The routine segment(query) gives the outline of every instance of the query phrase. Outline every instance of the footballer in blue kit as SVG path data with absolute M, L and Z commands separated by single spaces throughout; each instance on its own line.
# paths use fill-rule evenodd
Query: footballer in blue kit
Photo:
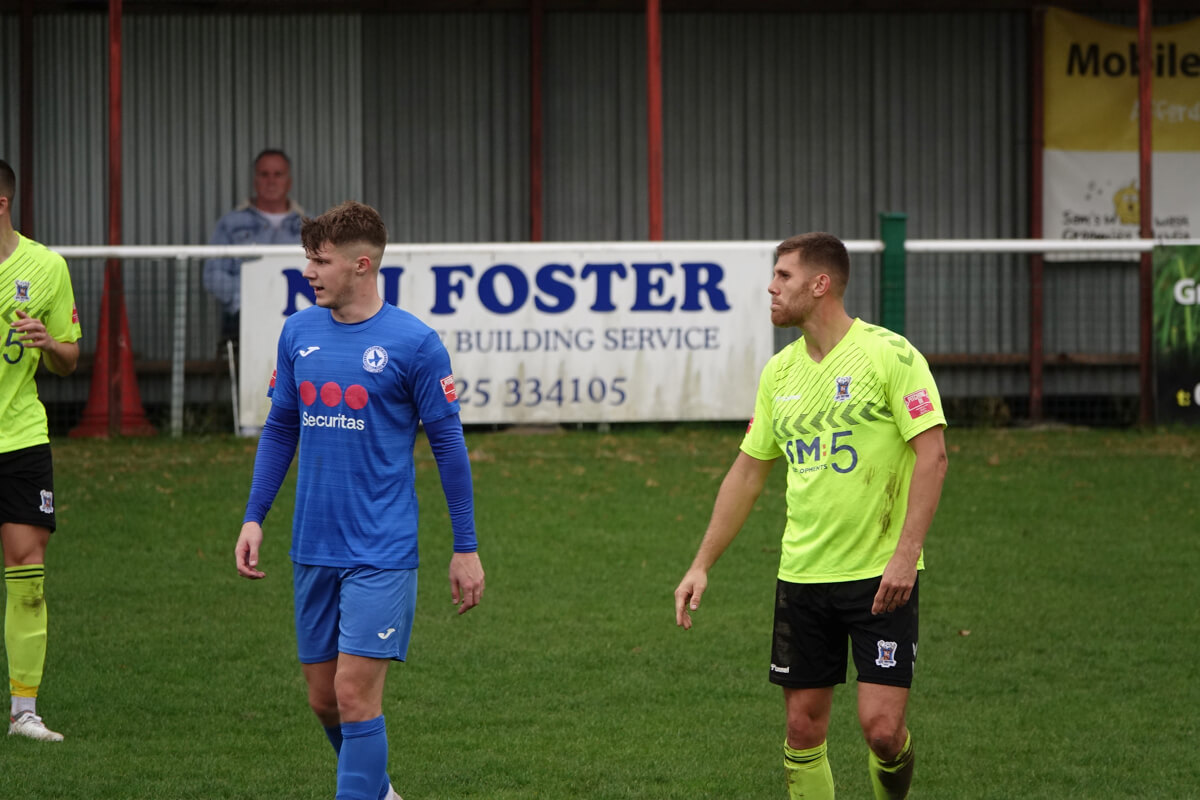
M 386 303 L 373 317 L 358 323 L 340 324 L 328 309 L 314 306 L 287 319 L 279 341 L 275 385 L 271 391 L 272 411 L 289 431 L 298 431 L 302 457 L 299 464 L 293 543 L 290 555 L 294 562 L 327 566 L 373 566 L 392 569 L 417 568 L 417 504 L 413 450 L 420 422 L 428 426 L 460 412 L 453 390 L 449 355 L 434 331 L 407 312 Z M 456 545 L 471 546 L 474 534 L 469 515 L 453 520 L 464 527 L 455 529 Z
M 405 659 L 415 609 L 418 513 L 413 452 L 418 428 L 423 425 L 437 464 L 451 519 L 453 547 L 449 573 L 452 599 L 462 614 L 479 603 L 485 585 L 475 534 L 471 474 L 448 353 L 435 332 L 408 312 L 382 302 L 376 283 L 387 234 L 379 214 L 371 207 L 349 201 L 303 223 L 302 239 L 308 259 L 304 275 L 314 290 L 316 305 L 287 319 L 279 340 L 276 371 L 269 392 L 273 403 L 262 431 L 247 508 L 235 552 L 238 572 L 251 580 L 266 577 L 258 568 L 263 523 L 299 444 L 298 478 L 291 550 L 298 654 L 308 687 L 308 698 L 338 756 L 337 795 L 338 800 L 384 800 L 398 797 L 386 773 L 387 739 L 381 700 L 388 663 Z

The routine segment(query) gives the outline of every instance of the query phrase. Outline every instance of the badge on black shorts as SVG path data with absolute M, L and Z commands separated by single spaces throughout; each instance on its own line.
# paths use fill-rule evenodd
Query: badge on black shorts
M 38 510 L 46 514 L 54 514 L 53 499 L 53 492 L 46 490 L 40 490 L 41 504 Z
M 897 663 L 895 659 L 896 651 L 898 646 L 896 642 L 877 640 L 878 656 L 874 663 L 879 667 L 886 668 L 896 667 Z

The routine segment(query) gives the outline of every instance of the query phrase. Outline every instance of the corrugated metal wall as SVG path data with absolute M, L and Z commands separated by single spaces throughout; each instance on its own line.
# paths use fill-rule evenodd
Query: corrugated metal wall
M 525 13 L 463 14 L 244 15 L 130 14 L 124 22 L 125 176 L 124 236 L 127 243 L 205 242 L 218 216 L 249 193 L 251 157 L 264 146 L 280 146 L 293 156 L 294 197 L 313 213 L 352 196 L 379 206 L 396 241 L 520 241 L 528 234 L 529 32 Z M 1029 16 L 1021 11 L 953 14 L 665 14 L 663 26 L 666 237 L 673 239 L 778 239 L 801 230 L 826 229 L 850 239 L 876 238 L 880 210 L 907 212 L 910 238 L 1009 238 L 1029 235 Z M 645 26 L 641 13 L 547 13 L 544 48 L 545 230 L 549 240 L 638 240 L 647 236 Z M 106 237 L 106 18 L 99 14 L 38 14 L 34 22 L 36 234 L 49 244 L 103 243 Z M 1025 257 L 965 255 L 909 258 L 908 336 L 927 353 L 1025 353 L 1028 349 L 1028 269 Z M 1136 272 L 1130 264 L 1047 265 L 1046 351 L 1137 352 Z M 131 325 L 139 359 L 167 359 L 172 264 L 156 263 L 126 268 Z M 938 372 L 946 395 L 1026 394 L 1025 368 L 954 367 Z M 1137 392 L 1133 370 L 1047 370 L 1047 393 Z M 201 289 L 197 263 L 189 276 L 190 359 L 210 358 L 217 310 Z M 17 15 L 0 16 L 0 96 L 17 108 Z M 878 317 L 875 258 L 856 258 L 848 307 L 866 318 Z M 89 351 L 98 310 L 100 265 L 73 264 Z M 18 131 L 15 113 L 0 121 L 0 149 L 15 163 Z M 165 379 L 142 381 L 150 402 L 165 398 Z M 49 390 L 84 397 L 78 381 L 65 381 Z
M 645 240 L 647 235 L 645 28 L 641 14 L 607 13 L 557 13 L 546 15 L 544 55 L 545 179 L 545 239 L 573 241 Z
M 880 207 L 907 212 L 909 238 L 1023 238 L 1029 236 L 1029 125 L 1028 16 L 1022 13 L 878 15 L 870 18 L 875 60 L 874 194 Z M 946 256 L 914 256 L 909 259 L 906 335 L 927 354 L 1028 353 L 1028 259 L 1024 257 L 958 254 Z M 939 385 L 947 395 L 1025 395 L 1028 390 L 1027 368 L 959 367 L 938 369 Z
M 1006 238 L 1027 236 L 1028 156 L 1027 16 L 1016 14 L 880 14 L 668 15 L 664 27 L 666 134 L 666 223 L 668 239 L 779 239 L 804 230 L 829 230 L 847 239 L 877 238 L 879 211 L 906 211 L 910 238 Z M 1028 350 L 1027 264 L 1010 256 L 910 257 L 908 336 L 928 353 L 1021 353 Z M 1023 393 L 1028 382 L 1020 370 L 956 368 L 938 375 L 948 394 Z M 847 303 L 852 312 L 875 319 L 879 307 L 874 259 L 857 259 Z
M 529 234 L 529 49 L 528 20 L 524 14 L 415 14 L 407 15 L 373 15 L 365 18 L 362 43 L 364 156 L 364 200 L 376 206 L 387 221 L 391 240 L 409 242 L 461 242 L 522 241 Z
M 250 195 L 253 156 L 267 146 L 288 152 L 292 163 L 293 198 L 312 213 L 349 197 L 363 196 L 361 61 L 355 57 L 362 37 L 358 15 L 289 16 L 227 15 L 165 16 L 129 15 L 124 24 L 123 94 L 126 109 L 123 136 L 124 183 L 123 238 L 126 243 L 207 242 L 219 216 Z M 171 262 L 137 261 L 125 268 L 131 337 L 142 359 L 165 362 L 170 356 L 175 267 Z M 217 310 L 201 284 L 202 265 L 195 262 L 189 272 L 190 358 L 213 358 L 217 339 Z M 143 383 L 146 402 L 166 401 L 166 379 Z
M 107 29 L 104 17 L 93 15 L 37 15 L 33 27 L 33 193 L 34 236 L 41 242 L 58 244 L 100 244 L 107 241 Z M 103 278 L 103 262 L 71 261 L 70 266 L 83 333 L 82 352 L 94 350 Z M 52 401 L 83 401 L 89 387 L 82 375 L 63 380 L 41 380 L 39 386 L 43 398 Z M 15 146 L 10 161 L 18 171 L 19 185 L 29 176 L 20 175 Z
M 310 211 L 363 193 L 360 22 L 359 16 L 129 15 L 123 22 L 123 241 L 128 244 L 206 243 L 218 217 L 250 195 L 252 157 L 264 147 L 280 147 L 292 156 L 294 198 Z M 107 242 L 107 19 L 102 14 L 35 16 L 35 211 L 37 239 L 52 244 L 101 244 Z M 139 361 L 165 362 L 170 357 L 175 264 L 138 260 L 125 266 L 125 282 L 131 338 Z M 201 264 L 193 263 L 189 272 L 189 359 L 214 357 L 218 311 L 201 286 Z M 71 264 L 87 355 L 95 348 L 103 274 L 103 262 L 80 260 Z M 43 396 L 49 401 L 82 401 L 88 394 L 85 380 L 44 381 Z M 155 404 L 167 401 L 168 383 L 161 373 L 139 375 L 144 401 Z M 202 400 L 210 391 L 193 380 Z M 4 85 L 17 87 L 15 73 Z M 4 20 L 16 28 L 16 16 Z
M 15 15 L 0 15 L 0 102 L 4 111 L 3 115 L 0 119 L 0 157 L 16 167 L 19 156 L 19 119 L 14 110 L 20 108 L 19 83 L 17 79 L 19 72 L 19 18 Z

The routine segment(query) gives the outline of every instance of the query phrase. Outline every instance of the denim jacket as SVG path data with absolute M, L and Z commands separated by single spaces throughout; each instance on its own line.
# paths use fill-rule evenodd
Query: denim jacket
M 290 201 L 289 212 L 278 228 L 273 228 L 267 219 L 249 200 L 220 218 L 209 243 L 213 245 L 268 244 L 299 243 L 302 220 L 305 212 L 298 204 Z M 203 285 L 220 303 L 224 313 L 228 315 L 237 314 L 240 309 L 240 273 L 243 259 L 227 258 L 206 259 L 203 274 Z

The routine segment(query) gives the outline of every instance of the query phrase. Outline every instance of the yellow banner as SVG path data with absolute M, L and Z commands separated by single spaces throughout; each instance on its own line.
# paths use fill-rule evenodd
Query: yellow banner
M 1052 7 L 1046 11 L 1044 34 L 1044 136 L 1046 148 L 1075 151 L 1136 151 L 1138 147 L 1138 62 L 1137 29 L 1099 22 L 1087 17 Z M 1200 152 L 1200 18 L 1188 22 L 1153 28 L 1151 36 L 1152 77 L 1153 151 L 1158 152 Z

